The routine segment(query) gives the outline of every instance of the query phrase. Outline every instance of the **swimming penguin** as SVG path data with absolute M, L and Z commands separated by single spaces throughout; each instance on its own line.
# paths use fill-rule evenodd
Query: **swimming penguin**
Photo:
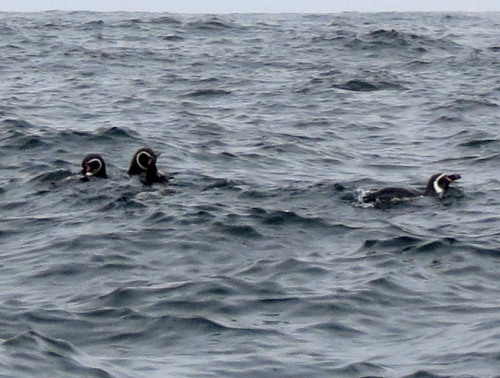
M 84 181 L 89 181 L 89 177 L 97 177 L 107 179 L 108 177 L 106 171 L 106 166 L 103 158 L 98 154 L 89 154 L 85 156 L 82 162 L 82 169 L 81 174 L 84 176 L 79 180 Z
M 448 175 L 444 173 L 433 174 L 429 180 L 424 193 L 403 188 L 393 187 L 384 188 L 367 194 L 362 197 L 362 202 L 366 203 L 375 202 L 385 202 L 395 200 L 408 199 L 424 195 L 429 196 L 437 195 L 440 198 L 446 193 L 451 183 L 461 178 L 460 174 L 454 174 Z
M 130 175 L 141 175 L 141 181 L 146 185 L 151 185 L 154 183 L 167 183 L 168 181 L 167 177 L 158 171 L 156 165 L 157 156 L 152 149 L 148 148 L 140 148 L 134 155 L 131 162 L 127 173 Z

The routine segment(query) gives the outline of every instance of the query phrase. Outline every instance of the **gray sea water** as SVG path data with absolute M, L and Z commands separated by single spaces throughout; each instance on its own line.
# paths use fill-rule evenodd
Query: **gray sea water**
M 307 377 L 500 377 L 500 134 L 500 14 L 410 13 L 310 15 L 187 15 L 140 13 L 47 12 L 43 13 L 0 13 L 0 377 Z M 438 171 L 463 175 L 443 198 L 423 197 L 386 206 L 362 207 L 356 200 L 360 192 L 385 186 L 424 187 L 428 178 Z M 145 186 L 125 173 L 134 151 L 146 145 L 159 152 L 158 169 L 175 175 L 168 185 Z M 81 160 L 87 153 L 101 153 L 107 162 L 109 178 L 78 182 Z

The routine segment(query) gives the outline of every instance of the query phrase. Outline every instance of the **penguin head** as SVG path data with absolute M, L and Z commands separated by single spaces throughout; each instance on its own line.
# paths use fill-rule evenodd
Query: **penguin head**
M 147 172 L 156 171 L 156 164 L 157 156 L 152 149 L 148 148 L 140 148 L 134 155 L 131 162 L 127 173 L 130 175 L 138 175 Z
M 434 175 L 430 178 L 426 188 L 426 195 L 438 195 L 440 199 L 448 189 L 451 183 L 461 178 L 460 174 L 454 174 L 448 175 L 444 173 L 439 173 Z
M 82 162 L 82 169 L 81 173 L 84 177 L 84 179 L 88 179 L 90 177 L 108 178 L 106 171 L 106 166 L 103 158 L 98 154 L 89 154 L 85 156 Z

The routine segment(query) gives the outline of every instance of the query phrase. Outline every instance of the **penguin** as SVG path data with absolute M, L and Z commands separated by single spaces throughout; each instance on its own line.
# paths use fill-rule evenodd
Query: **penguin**
M 127 173 L 132 176 L 135 175 L 140 175 L 141 182 L 146 185 L 151 185 L 155 183 L 166 183 L 169 181 L 165 175 L 158 171 L 156 166 L 157 156 L 153 150 L 149 148 L 140 148 L 134 155 L 132 159 Z
M 108 177 L 106 171 L 106 165 L 104 160 L 101 155 L 97 154 L 87 154 L 82 161 L 82 169 L 81 171 L 82 177 L 79 179 L 84 182 L 89 181 L 90 177 L 95 177 L 107 179 Z
M 435 196 L 442 198 L 447 191 L 451 183 L 461 178 L 460 174 L 454 174 L 448 175 L 444 173 L 439 173 L 431 176 L 428 182 L 424 194 L 415 190 L 405 189 L 406 188 L 390 187 L 384 188 L 367 194 L 362 197 L 362 202 L 367 203 L 375 202 L 376 203 L 397 200 L 408 199 L 424 195 L 427 196 Z

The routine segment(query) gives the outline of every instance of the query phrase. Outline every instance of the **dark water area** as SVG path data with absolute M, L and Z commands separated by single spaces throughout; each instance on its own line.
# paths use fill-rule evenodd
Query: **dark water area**
M 0 13 L 0 212 L 0 377 L 167 377 L 370 377 L 498 377 L 500 370 L 500 134 L 500 14 L 409 13 L 314 15 L 185 15 L 138 13 L 49 12 L 45 13 Z M 390 185 L 422 189 L 431 175 L 442 171 L 463 176 L 443 198 L 424 197 L 371 207 L 358 201 L 360 193 Z M 133 152 L 146 145 L 159 152 L 158 169 L 174 175 L 169 184 L 146 186 L 126 173 Z M 109 178 L 79 182 L 80 161 L 87 153 L 101 153 L 106 161 Z

